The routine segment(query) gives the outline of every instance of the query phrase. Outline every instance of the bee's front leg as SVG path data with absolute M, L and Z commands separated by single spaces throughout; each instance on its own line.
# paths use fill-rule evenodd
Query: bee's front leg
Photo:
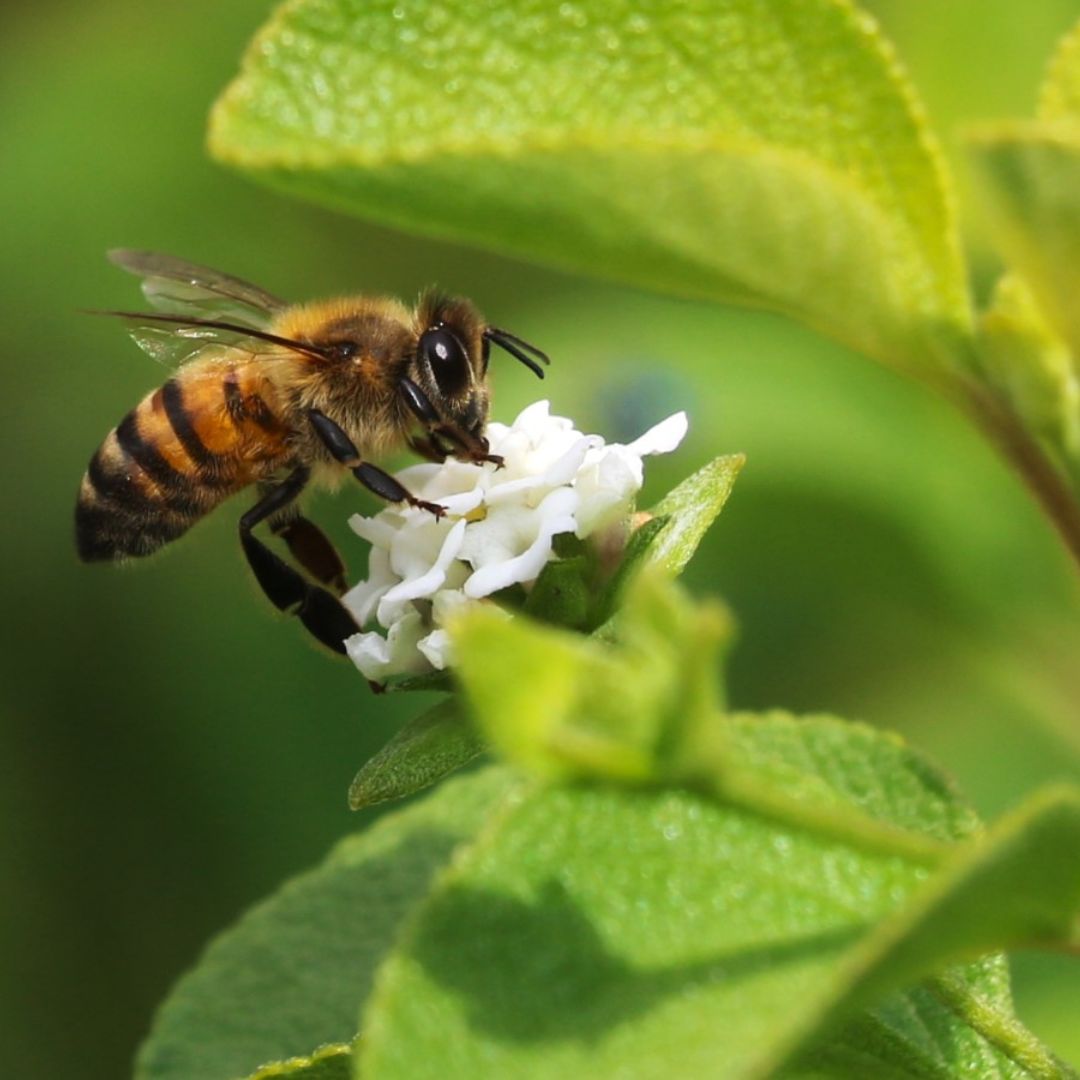
M 450 455 L 451 451 L 439 442 L 434 435 L 426 437 L 414 436 L 408 440 L 409 447 L 422 457 L 429 461 L 440 464 L 444 462 Z
M 383 469 L 362 460 L 355 445 L 341 427 L 318 410 L 310 409 L 307 414 L 314 430 L 326 448 L 337 461 L 350 470 L 363 485 L 380 497 L 390 502 L 404 502 L 410 505 L 430 512 L 440 519 L 446 512 L 446 507 L 416 498 L 398 481 Z
M 420 387 L 410 379 L 404 377 L 399 380 L 399 390 L 407 406 L 428 430 L 428 438 L 410 440 L 410 444 L 417 452 L 433 461 L 442 461 L 454 451 L 445 447 L 444 440 L 457 447 L 460 455 L 475 464 L 494 463 L 497 469 L 503 467 L 504 462 L 502 456 L 490 454 L 486 438 L 467 433 L 454 424 L 444 421 Z M 432 451 L 442 455 L 437 458 L 432 455 Z

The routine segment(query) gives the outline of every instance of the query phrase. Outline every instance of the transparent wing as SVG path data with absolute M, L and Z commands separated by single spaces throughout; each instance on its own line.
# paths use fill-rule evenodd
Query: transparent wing
M 284 349 L 308 355 L 316 359 L 325 360 L 327 354 L 314 344 L 281 337 L 264 330 L 237 323 L 159 312 L 112 312 L 97 312 L 120 318 L 137 344 L 158 362 L 171 365 L 187 362 L 195 358 L 223 358 L 239 349 L 255 357 L 260 354 L 279 353 Z
M 108 257 L 116 265 L 142 278 L 142 291 L 151 304 L 161 311 L 174 315 L 224 320 L 254 329 L 264 329 L 269 326 L 274 314 L 287 306 L 283 301 L 257 286 L 222 272 L 159 253 L 117 248 L 109 252 Z
M 167 366 L 174 367 L 195 359 L 224 358 L 230 349 L 239 348 L 253 354 L 272 350 L 273 346 L 265 341 L 245 335 L 238 331 L 227 331 L 190 324 L 167 325 L 148 322 L 146 316 L 131 314 L 120 314 L 131 337 L 154 360 Z

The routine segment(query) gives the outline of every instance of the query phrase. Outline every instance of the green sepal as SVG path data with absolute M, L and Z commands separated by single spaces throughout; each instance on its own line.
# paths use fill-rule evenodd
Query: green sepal
M 594 568 L 593 560 L 583 555 L 557 559 L 545 565 L 529 593 L 523 609 L 525 614 L 539 621 L 572 630 L 582 630 L 589 626 L 593 592 L 592 579 Z

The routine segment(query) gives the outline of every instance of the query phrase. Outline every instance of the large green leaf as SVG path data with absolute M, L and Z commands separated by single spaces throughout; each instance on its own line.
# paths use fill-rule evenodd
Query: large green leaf
M 445 786 L 432 798 L 379 821 L 373 828 L 338 845 L 322 866 L 294 879 L 214 941 L 192 971 L 182 978 L 157 1013 L 151 1031 L 138 1056 L 136 1075 L 140 1080 L 232 1080 L 252 1073 L 265 1062 L 279 1062 L 275 1069 L 300 1067 L 286 1060 L 321 1044 L 349 1042 L 356 1033 L 358 1009 L 370 990 L 373 971 L 388 950 L 401 920 L 425 893 L 432 878 L 462 839 L 471 836 L 511 782 L 504 770 L 492 769 Z M 319 1062 L 320 1069 L 341 1068 L 341 1062 Z
M 879 358 L 915 368 L 953 360 L 970 323 L 964 277 L 941 160 L 908 84 L 870 19 L 844 0 L 683 0 L 665 6 L 636 0 L 476 6 L 464 0 L 302 0 L 284 5 L 260 33 L 212 113 L 209 142 L 215 156 L 279 188 L 403 228 L 471 242 L 653 288 L 782 310 Z
M 1015 1022 L 1000 961 L 970 963 L 917 990 L 893 997 L 837 1029 L 848 1012 L 981 948 L 1060 937 L 1078 902 L 1080 819 L 1075 795 L 1050 798 L 978 842 L 972 817 L 937 774 L 895 741 L 857 726 L 777 715 L 736 717 L 729 738 L 744 763 L 762 760 L 868 817 L 940 840 L 959 839 L 956 862 L 936 872 L 902 855 L 870 851 L 744 806 L 685 791 L 580 786 L 537 789 L 497 816 L 442 877 L 381 972 L 366 1017 L 360 1071 L 367 1080 L 571 1076 L 642 1078 L 684 1076 L 764 1077 L 785 1066 L 798 1076 L 1046 1077 L 1054 1058 Z

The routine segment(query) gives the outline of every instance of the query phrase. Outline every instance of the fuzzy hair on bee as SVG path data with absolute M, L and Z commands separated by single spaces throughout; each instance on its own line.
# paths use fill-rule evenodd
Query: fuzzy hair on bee
M 309 483 L 332 485 L 350 473 L 376 495 L 442 516 L 445 508 L 417 499 L 374 461 L 405 445 L 434 462 L 451 457 L 500 467 L 484 436 L 490 403 L 488 371 L 491 344 L 499 346 L 542 378 L 547 355 L 516 336 L 487 323 L 471 302 L 429 290 L 412 309 L 392 298 L 356 296 L 292 305 L 239 278 L 164 255 L 127 249 L 110 252 L 111 261 L 142 278 L 143 291 L 155 312 L 107 312 L 123 319 L 138 344 L 158 360 L 181 363 L 173 375 L 130 410 L 97 448 L 82 479 L 75 512 L 76 547 L 83 561 L 115 561 L 148 555 L 172 541 L 232 495 L 253 487 L 258 501 L 240 518 L 240 543 L 262 589 L 280 610 L 296 614 L 317 640 L 339 653 L 357 626 L 338 598 L 346 586 L 343 562 L 321 530 L 301 514 L 296 500 Z M 264 520 L 293 556 L 291 564 L 255 536 L 251 530 Z

